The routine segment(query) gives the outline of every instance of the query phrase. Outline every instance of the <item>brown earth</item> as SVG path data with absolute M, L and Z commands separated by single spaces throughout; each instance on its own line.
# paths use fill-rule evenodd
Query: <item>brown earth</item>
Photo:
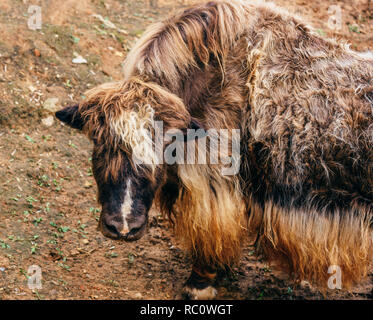
M 95 184 L 90 167 L 90 142 L 80 134 L 56 122 L 49 127 L 42 122 L 52 114 L 42 106 L 49 98 L 58 98 L 57 108 L 79 101 L 87 89 L 104 82 L 121 79 L 121 64 L 129 49 L 149 24 L 186 5 L 188 1 L 157 0 L 67 0 L 63 1 L 53 0 L 1 0 L 0 5 L 0 278 L 0 299 L 179 299 L 179 292 L 190 271 L 190 260 L 174 238 L 167 222 L 153 211 L 148 233 L 140 242 L 128 244 L 105 239 L 96 229 L 99 215 Z M 372 299 L 373 273 L 364 283 L 350 292 L 331 291 L 323 294 L 307 285 L 296 283 L 287 276 L 253 255 L 253 249 L 248 241 L 240 264 L 232 273 L 221 277 L 219 285 L 219 298 L 232 299 Z M 373 7 L 368 0 L 339 1 L 323 0 L 279 0 L 275 2 L 304 17 L 323 35 L 347 40 L 355 50 L 373 50 Z M 339 3 L 343 11 L 343 28 L 338 33 L 328 29 L 328 6 Z M 28 267 L 36 264 L 42 268 L 43 289 L 31 291 L 27 285 Z M 27 28 L 28 9 L 33 3 L 42 7 L 42 29 L 34 31 Z M 116 25 L 117 29 L 110 28 L 91 14 L 98 14 Z M 85 58 L 88 64 L 73 64 L 74 53 Z

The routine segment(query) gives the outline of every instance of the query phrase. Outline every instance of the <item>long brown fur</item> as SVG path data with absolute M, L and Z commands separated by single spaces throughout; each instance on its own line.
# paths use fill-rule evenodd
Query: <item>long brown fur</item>
M 243 235 L 249 231 L 259 233 L 259 245 L 267 257 L 281 260 L 295 276 L 326 286 L 329 266 L 338 264 L 343 270 L 343 285 L 354 284 L 366 276 L 372 261 L 373 175 L 373 62 L 352 51 L 345 45 L 321 37 L 297 18 L 270 4 L 248 1 L 215 1 L 195 6 L 165 21 L 152 26 L 130 53 L 125 63 L 125 79 L 122 83 L 106 85 L 91 92 L 80 108 L 87 121 L 86 127 L 91 136 L 101 141 L 102 148 L 121 147 L 126 144 L 113 128 L 125 111 L 139 111 L 139 106 L 151 105 L 156 119 L 165 121 L 167 128 L 185 129 L 192 118 L 197 119 L 207 129 L 242 129 L 241 173 L 233 177 L 222 177 L 219 165 L 179 165 L 173 174 L 175 192 L 159 192 L 158 199 L 165 211 L 170 211 L 175 216 L 176 231 L 196 257 L 210 264 L 229 265 L 239 258 Z M 115 176 L 117 167 L 109 155 L 106 164 Z M 136 145 L 127 142 L 126 151 L 130 153 Z M 171 177 L 165 174 L 164 184 L 170 183 Z

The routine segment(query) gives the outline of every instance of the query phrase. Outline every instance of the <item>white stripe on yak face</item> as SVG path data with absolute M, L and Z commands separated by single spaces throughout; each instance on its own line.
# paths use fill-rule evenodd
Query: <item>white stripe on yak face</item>
M 128 179 L 126 187 L 126 192 L 121 208 L 122 217 L 123 221 L 123 227 L 122 234 L 126 234 L 130 231 L 129 228 L 127 220 L 127 217 L 130 215 L 133 201 L 131 195 L 131 181 L 132 180 Z

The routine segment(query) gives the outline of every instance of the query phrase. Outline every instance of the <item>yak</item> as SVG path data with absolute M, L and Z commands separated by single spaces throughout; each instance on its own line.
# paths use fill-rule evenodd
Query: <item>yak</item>
M 327 287 L 330 266 L 338 266 L 342 272 L 343 287 L 348 288 L 362 281 L 368 275 L 372 260 L 373 178 L 373 59 L 350 49 L 348 44 L 323 37 L 301 19 L 273 4 L 254 1 L 233 1 L 217 0 L 191 6 L 179 13 L 150 27 L 126 57 L 123 80 L 101 85 L 87 92 L 85 99 L 77 105 L 65 108 L 55 114 L 61 121 L 85 133 L 94 143 L 92 162 L 94 176 L 98 187 L 98 200 L 102 207 L 99 226 L 104 235 L 113 239 L 131 241 L 140 239 L 146 231 L 149 211 L 153 205 L 170 218 L 175 232 L 193 258 L 192 272 L 184 287 L 184 292 L 190 299 L 210 299 L 216 296 L 215 282 L 217 271 L 232 267 L 240 258 L 244 238 L 254 234 L 256 251 L 270 261 L 275 261 L 296 279 L 307 280 L 320 287 Z M 158 155 L 176 142 L 181 147 L 194 142 L 194 149 L 205 140 L 208 159 L 205 163 L 184 161 L 161 162 Z M 207 133 L 212 130 L 222 132 L 228 148 L 219 148 L 213 135 Z M 239 168 L 230 175 L 222 173 L 230 156 Z M 163 132 L 171 133 L 156 140 L 156 123 L 161 123 Z M 203 131 L 205 135 L 189 136 L 192 130 Z M 175 151 L 186 150 L 176 148 L 167 155 L 175 157 Z M 232 154 L 238 147 L 238 156 Z

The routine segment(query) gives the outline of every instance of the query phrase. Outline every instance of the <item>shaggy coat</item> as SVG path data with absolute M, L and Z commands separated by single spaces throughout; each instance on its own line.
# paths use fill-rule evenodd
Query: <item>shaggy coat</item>
M 161 182 L 154 200 L 163 212 L 171 216 L 177 233 L 198 262 L 213 266 L 230 266 L 240 257 L 242 237 L 250 233 L 258 233 L 257 247 L 266 257 L 280 261 L 294 276 L 326 286 L 329 266 L 338 265 L 342 269 L 344 287 L 357 282 L 367 275 L 372 258 L 373 172 L 373 61 L 363 57 L 343 44 L 322 37 L 299 19 L 270 4 L 250 1 L 212 1 L 191 8 L 151 27 L 131 51 L 125 63 L 125 78 L 123 82 L 104 85 L 89 92 L 87 98 L 79 107 L 79 115 L 84 121 L 84 127 L 103 155 L 100 179 L 119 176 L 122 160 L 118 149 L 154 164 L 138 171 L 140 175 Z M 151 150 L 152 138 L 143 130 L 152 130 L 153 120 L 163 120 L 166 128 L 186 130 L 194 120 L 206 129 L 241 129 L 241 165 L 239 174 L 231 177 L 221 176 L 221 165 L 163 165 L 161 175 Z

